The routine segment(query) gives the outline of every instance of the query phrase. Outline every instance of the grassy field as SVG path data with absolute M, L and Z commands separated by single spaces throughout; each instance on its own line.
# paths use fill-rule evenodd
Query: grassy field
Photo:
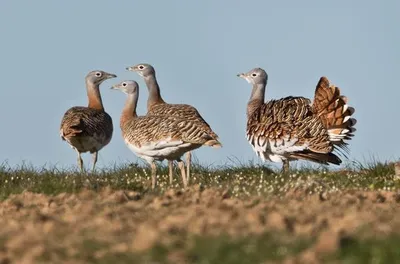
M 0 166 L 0 263 L 236 263 L 393 263 L 400 259 L 400 252 L 397 245 L 400 240 L 400 190 L 400 176 L 395 173 L 394 164 L 374 162 L 366 165 L 353 164 L 343 171 L 329 171 L 323 167 L 316 169 L 302 168 L 283 175 L 269 168 L 248 164 L 210 168 L 198 165 L 193 166 L 190 188 L 183 190 L 178 172 L 172 187 L 168 183 L 167 167 L 163 167 L 160 171 L 158 180 L 159 188 L 153 191 L 149 189 L 150 181 L 149 168 L 133 164 L 85 174 L 73 170 L 39 169 L 26 166 L 10 168 L 6 165 Z

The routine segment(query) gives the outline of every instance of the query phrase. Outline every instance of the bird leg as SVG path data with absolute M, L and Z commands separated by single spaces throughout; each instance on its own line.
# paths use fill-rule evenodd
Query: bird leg
M 156 185 L 156 165 L 154 161 L 151 164 L 151 168 L 152 172 L 151 170 L 152 184 L 152 189 L 155 189 Z
M 190 174 L 191 158 L 191 151 L 190 151 L 186 153 L 186 161 L 187 171 L 186 176 L 187 184 L 189 184 L 190 180 Z
M 95 171 L 95 167 L 97 162 L 98 156 L 98 152 L 96 151 L 97 152 L 93 152 L 92 157 L 93 164 L 92 167 L 92 172 L 93 172 Z
M 285 159 L 287 160 L 283 160 L 282 173 L 284 173 L 284 174 L 289 172 L 289 160 Z
M 84 172 L 83 163 L 83 161 L 81 157 L 81 154 L 78 150 L 77 152 L 78 156 L 77 161 L 79 167 L 82 173 Z
M 168 160 L 169 172 L 169 182 L 171 186 L 173 183 L 173 160 Z
M 185 169 L 185 165 L 183 161 L 181 160 L 179 160 L 178 163 L 178 165 L 181 171 L 182 181 L 183 179 L 184 188 L 188 187 L 187 186 L 187 179 L 185 173 L 186 175 Z

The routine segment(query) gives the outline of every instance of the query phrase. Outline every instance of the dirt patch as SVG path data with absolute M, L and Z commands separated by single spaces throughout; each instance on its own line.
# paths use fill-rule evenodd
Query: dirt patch
M 143 194 L 130 191 L 114 191 L 107 189 L 97 192 L 85 190 L 75 194 L 62 193 L 56 196 L 49 196 L 27 192 L 17 195 L 12 195 L 6 200 L 0 203 L 0 263 L 33 263 L 39 259 L 43 262 L 56 263 L 94 263 L 111 254 L 140 254 L 160 245 L 173 246 L 174 250 L 167 252 L 168 260 L 174 263 L 197 262 L 185 253 L 193 246 L 190 237 L 215 237 L 224 235 L 233 238 L 260 236 L 267 233 L 279 234 L 282 242 L 305 238 L 311 241 L 307 248 L 293 256 L 288 256 L 282 260 L 286 263 L 318 263 L 322 257 L 332 254 L 354 239 L 392 235 L 400 232 L 400 193 L 394 192 L 361 191 L 321 192 L 309 194 L 307 189 L 296 189 L 283 196 L 259 197 L 242 199 L 230 197 L 228 191 L 212 188 L 204 190 L 198 186 L 194 186 L 184 191 L 171 189 L 161 195 Z

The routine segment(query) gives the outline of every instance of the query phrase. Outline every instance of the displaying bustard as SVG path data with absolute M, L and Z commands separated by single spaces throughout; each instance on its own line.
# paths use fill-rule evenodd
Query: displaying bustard
M 113 127 L 112 118 L 105 112 L 100 93 L 99 87 L 102 82 L 108 79 L 117 77 L 117 75 L 98 70 L 89 72 L 85 78 L 88 100 L 88 107 L 78 106 L 73 107 L 66 111 L 62 119 L 60 129 L 60 137 L 64 140 L 77 152 L 78 158 L 78 164 L 82 172 L 83 170 L 83 162 L 81 157 L 81 153 L 89 152 L 92 154 L 93 162 L 92 169 L 94 171 L 99 151 L 110 142 L 113 132 Z
M 238 76 L 248 81 L 253 86 L 250 98 L 247 105 L 247 138 L 253 149 L 263 161 L 268 160 L 275 162 L 283 162 L 283 171 L 287 172 L 289 168 L 289 161 L 300 159 L 326 164 L 330 163 L 338 165 L 343 161 L 333 152 L 345 155 L 348 151 L 346 140 L 350 140 L 355 130 L 356 119 L 351 117 L 355 110 L 347 105 L 347 98 L 341 95 L 338 87 L 331 85 L 326 77 L 321 77 L 316 87 L 314 100 L 312 104 L 308 98 L 291 96 L 276 100 L 272 100 L 265 103 L 264 99 L 268 76 L 262 68 L 256 68 L 246 73 L 237 74 Z
M 139 95 L 139 87 L 136 81 L 124 81 L 112 86 L 113 89 L 119 90 L 127 94 L 127 99 L 120 118 L 120 126 L 124 140 L 128 147 L 139 157 L 147 161 L 151 166 L 152 188 L 154 189 L 156 185 L 156 166 L 155 161 L 161 161 L 165 159 L 169 161 L 177 161 L 181 171 L 183 183 L 186 188 L 187 180 L 185 173 L 185 166 L 181 158 L 183 154 L 205 145 L 217 148 L 220 144 L 209 132 L 205 127 L 198 122 L 196 122 L 178 117 L 165 115 L 161 116 L 154 115 L 138 116 L 136 112 L 136 108 Z
M 127 70 L 137 72 L 142 78 L 143 76 L 145 82 L 148 89 L 149 94 L 147 104 L 147 115 L 162 115 L 175 116 L 183 118 L 194 122 L 198 122 L 200 126 L 202 126 L 213 139 L 218 140 L 218 135 L 214 132 L 206 121 L 202 117 L 195 107 L 187 104 L 169 104 L 165 102 L 162 98 L 160 93 L 160 89 L 156 78 L 156 74 L 153 66 L 143 63 L 126 68 Z M 191 151 L 188 151 L 186 155 L 187 174 L 187 183 L 190 179 L 191 155 Z M 169 160 L 169 165 L 170 175 L 172 175 L 173 162 Z M 172 183 L 172 176 L 170 176 L 170 183 Z M 223 146 L 220 143 L 219 146 Z

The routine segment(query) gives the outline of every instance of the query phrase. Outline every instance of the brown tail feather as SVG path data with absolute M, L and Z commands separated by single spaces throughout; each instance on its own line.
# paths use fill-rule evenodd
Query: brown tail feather
M 342 161 L 339 157 L 332 153 L 317 153 L 309 151 L 304 151 L 302 152 L 296 152 L 291 154 L 290 157 L 294 157 L 292 158 L 307 160 L 322 164 L 328 165 L 330 163 L 337 165 L 340 165 Z
M 351 117 L 355 111 L 355 108 L 347 106 L 348 98 L 340 94 L 340 89 L 333 85 L 331 85 L 326 77 L 321 77 L 316 87 L 314 100 L 313 104 L 313 108 L 315 112 L 320 118 L 324 125 L 327 129 L 331 140 L 333 144 L 341 146 L 343 145 L 343 140 L 349 140 L 353 136 L 353 132 L 357 130 L 353 127 L 356 123 L 356 119 Z

